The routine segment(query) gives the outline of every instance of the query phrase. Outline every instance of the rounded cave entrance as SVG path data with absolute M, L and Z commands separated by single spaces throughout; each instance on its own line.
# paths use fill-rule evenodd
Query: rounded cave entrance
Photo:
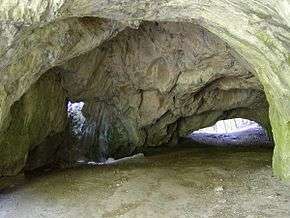
M 66 91 L 69 99 L 82 100 L 82 103 L 73 103 L 82 111 L 70 123 L 69 143 L 69 152 L 76 151 L 71 156 L 73 160 L 104 161 L 110 157 L 117 159 L 129 156 L 148 149 L 170 145 L 179 145 L 180 139 L 188 135 L 191 130 L 209 126 L 219 120 L 235 117 L 245 117 L 261 123 L 270 133 L 269 108 L 263 88 L 251 66 L 225 42 L 212 33 L 200 26 L 187 23 L 159 22 L 142 22 L 137 29 L 127 28 L 94 49 L 70 60 L 56 68 L 62 78 L 62 85 Z
M 240 118 L 235 118 L 231 119 L 221 120 L 217 122 L 212 126 L 203 128 L 193 132 L 189 134 L 186 138 L 188 139 L 193 143 L 201 144 L 206 145 L 220 146 L 224 147 L 231 146 L 247 147 L 256 146 L 263 146 L 272 147 L 273 143 L 271 137 L 271 133 L 267 131 L 264 127 L 257 123 L 257 122 L 246 119 Z
M 272 163 L 274 175 L 290 181 L 290 113 L 288 108 L 290 100 L 290 39 L 289 0 L 247 1 L 237 0 L 223 1 L 122 1 L 65 1 L 20 1 L 4 4 L 1 28 L 0 53 L 0 189 L 8 187 L 0 198 L 1 206 L 0 215 L 11 217 L 31 216 L 31 210 L 35 216 L 94 216 L 101 217 L 124 216 L 128 217 L 189 216 L 254 216 L 287 217 L 289 210 L 289 197 L 286 186 L 280 184 L 271 174 Z M 10 180 L 18 180 L 14 176 L 25 178 L 18 185 L 10 185 Z M 123 162 L 140 153 L 134 161 Z M 273 149 L 273 133 L 275 137 L 275 153 Z M 47 175 L 34 174 L 38 170 Z M 111 166 L 94 166 L 106 163 Z
M 2 153 L 4 158 L 3 163 L 3 175 L 17 174 L 26 166 L 27 170 L 35 169 L 54 162 L 66 165 L 82 159 L 97 161 L 103 161 L 111 157 L 118 159 L 138 153 L 148 148 L 164 147 L 168 149 L 168 145 L 179 145 L 179 139 L 189 134 L 191 130 L 209 126 L 218 120 L 234 117 L 243 117 L 255 120 L 263 125 L 267 129 L 271 129 L 269 118 L 269 108 L 263 88 L 249 64 L 225 42 L 212 33 L 200 26 L 188 23 L 160 22 L 147 22 L 143 21 L 137 29 L 125 28 L 113 37 L 106 38 L 101 44 L 66 61 L 59 65 L 52 68 L 42 76 L 12 108 L 11 113 L 11 123 L 2 139 L 6 143 Z M 76 114 L 77 120 L 71 119 L 67 122 L 67 109 L 71 109 L 72 104 L 65 106 L 67 99 L 71 100 L 76 108 L 82 112 Z M 19 155 L 8 156 L 15 151 L 19 151 Z M 44 123 L 46 128 L 37 128 Z M 20 133 L 15 137 L 15 132 Z M 51 146 L 52 140 L 55 147 Z

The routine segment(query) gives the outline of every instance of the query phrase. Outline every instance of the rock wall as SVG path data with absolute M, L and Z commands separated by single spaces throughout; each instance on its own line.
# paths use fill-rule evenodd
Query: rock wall
M 15 102 L 11 109 L 9 126 L 0 136 L 0 175 L 13 175 L 19 172 L 25 165 L 27 162 L 27 168 L 36 168 L 52 161 L 58 145 L 58 134 L 65 130 L 66 124 L 66 104 L 65 93 L 60 84 L 60 78 L 57 74 L 49 73 L 42 77 L 37 83 L 32 85 L 28 91 L 19 101 Z
M 261 85 L 249 70 L 236 60 L 234 51 L 229 46 L 214 35 L 199 26 L 188 23 L 156 22 L 144 22 L 137 30 L 127 29 L 108 42 L 86 54 L 73 59 L 56 69 L 63 77 L 62 84 L 72 101 L 84 101 L 83 115 L 86 119 L 78 145 L 89 151 L 89 158 L 97 160 L 104 155 L 118 157 L 129 155 L 145 147 L 176 144 L 179 138 L 185 136 L 193 131 L 213 124 L 220 119 L 235 117 L 242 117 L 254 120 L 269 128 L 268 111 L 268 105 Z
M 14 105 L 32 86 L 41 76 L 53 67 L 63 65 L 67 61 L 91 51 L 99 46 L 104 47 L 103 43 L 115 36 L 126 27 L 137 28 L 144 21 L 165 22 L 177 22 L 197 24 L 216 35 L 232 49 L 232 55 L 239 64 L 233 64 L 233 68 L 240 65 L 256 76 L 262 85 L 270 107 L 269 114 L 276 144 L 273 161 L 274 174 L 286 180 L 290 179 L 290 150 L 289 146 L 290 120 L 290 45 L 290 4 L 289 0 L 230 0 L 202 1 L 182 0 L 156 1 L 134 0 L 104 1 L 78 0 L 53 0 L 20 1 L 2 0 L 0 4 L 0 111 L 0 132 L 2 139 L 13 122 Z M 228 93 L 227 87 L 244 86 L 231 81 L 227 83 L 222 77 L 222 83 L 217 81 L 202 89 L 192 98 L 192 93 L 197 90 L 191 90 L 190 95 L 183 93 L 182 88 L 187 86 L 182 78 L 187 78 L 186 65 L 188 61 L 180 62 L 186 67 L 169 65 L 177 62 L 169 61 L 173 56 L 163 57 L 164 53 L 157 50 L 163 46 L 152 43 L 142 47 L 144 57 L 152 55 L 152 60 L 139 58 L 137 63 L 133 64 L 135 73 L 130 73 L 125 81 L 130 81 L 137 88 L 132 90 L 130 86 L 117 89 L 107 90 L 110 97 L 112 90 L 118 91 L 123 90 L 123 95 L 131 96 L 127 101 L 113 104 L 114 110 L 110 106 L 105 111 L 115 114 L 116 106 L 125 104 L 130 105 L 139 101 L 140 105 L 138 111 L 140 119 L 130 115 L 136 113 L 134 106 L 128 106 L 127 116 L 121 117 L 123 125 L 133 133 L 131 141 L 138 144 L 145 137 L 145 144 L 155 144 L 156 140 L 164 143 L 172 140 L 167 138 L 168 132 L 177 132 L 175 110 L 180 117 L 191 116 L 194 122 L 201 123 L 205 122 L 203 115 L 210 107 L 212 117 L 219 117 L 218 111 L 231 110 L 240 104 L 246 107 L 238 110 L 249 115 L 248 97 L 252 96 L 250 102 L 264 102 L 256 99 L 263 98 L 263 92 L 255 88 L 237 88 Z M 18 172 L 23 161 L 19 164 L 14 161 L 6 161 L 5 144 L 1 142 L 1 155 L 3 166 L 10 165 L 14 172 Z M 163 73 L 161 78 L 162 84 L 154 84 L 154 72 L 167 72 L 171 70 L 169 74 Z M 138 74 L 144 66 L 141 62 L 152 65 L 143 77 Z M 116 63 L 121 63 L 122 55 L 113 55 L 113 59 L 107 58 L 103 61 L 112 60 Z M 133 69 L 122 69 L 120 64 L 119 69 L 110 69 L 115 66 L 110 64 L 109 69 L 121 72 Z M 177 104 L 166 100 L 176 101 L 183 107 L 171 109 L 170 106 Z M 170 91 L 177 96 L 177 101 L 167 95 Z M 153 137 L 154 127 L 158 127 L 160 133 Z M 219 101 L 225 101 L 225 108 L 219 108 Z M 174 52 L 179 61 L 183 53 Z M 138 95 L 126 94 L 139 89 Z M 146 107 L 148 102 L 156 102 L 150 108 Z M 110 83 L 119 84 L 113 80 L 101 80 Z M 182 103 L 195 101 L 185 107 Z M 5 174 L 6 170 L 1 166 L 1 174 Z M 146 90 L 149 87 L 157 87 L 163 88 Z M 176 77 L 176 71 L 178 76 L 177 82 L 171 79 Z M 247 76 L 240 81 L 251 80 Z M 187 36 L 182 37 L 186 45 Z M 103 67 L 109 63 L 101 64 L 95 63 Z M 140 28 L 140 36 L 145 31 Z M 203 100 L 203 104 L 193 104 Z M 185 30 L 191 30 L 190 24 Z M 154 55 L 151 49 L 158 51 Z M 98 56 L 100 52 L 91 52 Z M 191 55 L 189 59 L 195 55 L 190 53 L 185 55 Z M 250 82 L 241 82 L 249 86 Z M 141 129 L 142 133 L 133 131 Z M 190 82 L 198 84 L 198 80 Z M 91 81 L 93 88 L 95 80 Z M 129 122 L 127 117 L 135 122 Z M 72 90 L 69 96 L 73 97 Z M 125 57 L 130 60 L 137 59 Z M 205 70 L 210 72 L 210 67 Z M 147 52 L 146 47 L 151 48 Z M 132 53 L 138 57 L 138 53 Z M 212 99 L 209 103 L 206 99 Z M 143 43 L 134 43 L 138 45 Z

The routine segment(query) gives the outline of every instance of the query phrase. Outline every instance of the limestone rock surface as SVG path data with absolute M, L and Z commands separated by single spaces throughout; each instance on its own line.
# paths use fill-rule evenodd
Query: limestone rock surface
M 99 154 L 107 151 L 106 155 L 117 157 L 128 155 L 144 147 L 168 144 L 176 144 L 178 138 L 183 137 L 195 130 L 212 125 L 220 119 L 241 117 L 254 120 L 269 128 L 268 111 L 268 105 L 261 85 L 251 72 L 237 61 L 231 48 L 214 35 L 199 26 L 185 23 L 159 22 L 144 22 L 137 30 L 127 29 L 111 40 L 91 52 L 73 59 L 56 69 L 63 77 L 62 84 L 70 99 L 74 101 L 81 101 L 85 104 L 82 112 L 86 120 L 80 137 L 79 146 L 87 146 L 95 159 L 103 155 Z
M 56 151 L 57 142 L 55 136 L 65 130 L 66 122 L 65 93 L 60 84 L 60 78 L 55 74 L 46 74 L 37 83 L 32 85 L 22 98 L 13 105 L 10 115 L 11 116 L 9 126 L 0 136 L 0 154 L 0 171 L 1 175 L 13 175 L 19 172 L 27 162 L 31 165 L 29 162 L 36 161 L 31 168 L 36 168 L 50 161 L 49 158 L 53 159 L 53 156 Z M 39 148 L 43 150 L 42 152 L 38 152 Z
M 133 152 L 140 147 L 175 143 L 178 138 L 197 128 L 209 125 L 220 119 L 239 116 L 254 119 L 270 130 L 269 117 L 271 122 L 275 143 L 273 166 L 274 174 L 286 180 L 290 179 L 290 38 L 290 0 L 218 0 L 214 1 L 184 0 L 153 1 L 141 0 L 96 1 L 88 0 L 39 0 L 31 1 L 1 0 L 0 8 L 0 175 L 9 175 L 18 173 L 27 162 L 41 165 L 33 156 L 47 153 L 39 159 L 47 159 L 55 148 L 48 152 L 45 139 L 66 130 L 66 98 L 72 101 L 85 101 L 84 116 L 90 125 L 84 123 L 83 132 L 87 130 L 88 126 L 94 126 L 92 145 L 98 146 L 102 143 L 108 146 L 109 153 L 117 155 Z M 28 158 L 28 152 L 33 150 L 35 154 Z M 10 137 L 13 132 L 18 137 Z

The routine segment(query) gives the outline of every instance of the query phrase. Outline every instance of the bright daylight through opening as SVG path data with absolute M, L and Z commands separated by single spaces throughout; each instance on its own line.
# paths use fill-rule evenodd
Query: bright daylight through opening
M 223 120 L 218 121 L 214 126 L 208 127 L 195 131 L 187 137 L 192 139 L 196 142 L 203 144 L 214 145 L 235 145 L 242 146 L 257 145 L 270 146 L 272 145 L 271 140 L 268 133 L 262 126 L 255 122 L 250 120 L 239 118 Z

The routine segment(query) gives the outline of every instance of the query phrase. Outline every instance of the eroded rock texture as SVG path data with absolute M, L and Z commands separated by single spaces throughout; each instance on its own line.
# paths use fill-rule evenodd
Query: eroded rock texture
M 40 79 L 36 84 L 32 85 L 24 96 L 12 106 L 9 125 L 1 135 L 0 140 L 1 145 L 0 150 L 0 173 L 3 175 L 12 175 L 19 172 L 23 168 L 26 163 L 29 165 L 34 162 L 32 166 L 27 166 L 32 168 L 39 167 L 53 160 L 56 149 L 57 143 L 56 139 L 58 134 L 62 132 L 66 125 L 65 95 L 64 91 L 60 85 L 60 77 L 56 74 L 47 74 Z
M 93 147 L 106 148 L 109 156 L 120 157 L 130 154 L 144 146 L 157 146 L 167 144 L 175 144 L 179 137 L 185 136 L 195 130 L 212 125 L 218 120 L 234 117 L 242 117 L 254 120 L 265 126 L 269 126 L 268 115 L 268 107 L 262 87 L 256 78 L 234 58 L 234 51 L 218 38 L 201 27 L 187 23 L 167 23 L 145 22 L 137 30 L 127 29 L 112 40 L 85 55 L 73 59 L 66 64 L 58 67 L 58 71 L 63 75 L 63 86 L 71 100 L 84 102 L 83 114 L 87 120 L 82 130 L 80 144 Z M 94 158 L 100 157 L 98 148 Z
M 86 122 L 81 131 L 92 137 L 86 144 L 107 146 L 108 152 L 117 156 L 133 152 L 140 147 L 174 143 L 180 137 L 195 129 L 209 125 L 222 118 L 239 116 L 256 120 L 269 129 L 268 112 L 264 92 L 269 103 L 269 115 L 276 145 L 273 164 L 275 174 L 285 179 L 290 179 L 290 125 L 290 31 L 290 0 L 231 0 L 201 1 L 183 0 L 155 1 L 133 0 L 104 1 L 78 0 L 57 0 L 15 1 L 1 0 L 0 5 L 0 134 L 0 175 L 8 175 L 18 173 L 27 162 L 28 169 L 40 166 L 48 161 L 57 148 L 47 149 L 48 145 L 44 140 L 53 137 L 62 138 L 60 133 L 66 131 L 65 98 L 75 101 L 85 101 L 83 112 Z M 10 137 L 13 132 L 17 137 Z M 37 157 L 46 161 L 38 161 Z

